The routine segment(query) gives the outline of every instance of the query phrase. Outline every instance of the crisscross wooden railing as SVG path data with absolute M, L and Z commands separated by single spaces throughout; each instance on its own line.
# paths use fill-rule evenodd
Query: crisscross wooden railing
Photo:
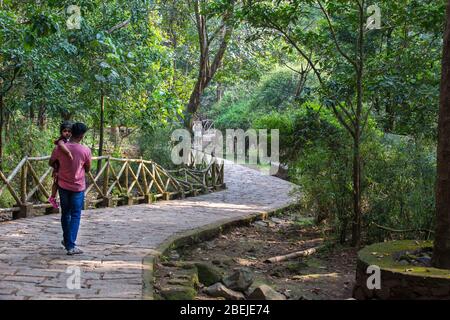
M 129 205 L 137 203 L 150 203 L 162 199 L 167 200 L 206 193 L 224 188 L 224 164 L 217 159 L 210 156 L 203 155 L 200 165 L 196 166 L 191 165 L 174 170 L 167 170 L 151 160 L 137 159 L 115 158 L 109 156 L 93 157 L 93 161 L 102 160 L 103 164 L 97 174 L 89 171 L 86 175 L 88 185 L 85 194 L 85 208 L 100 207 L 111 207 L 117 205 Z M 0 213 L 12 213 L 12 218 L 16 219 L 31 216 L 37 210 L 43 210 L 47 213 L 56 212 L 47 201 L 51 193 L 52 175 L 52 169 L 48 165 L 49 156 L 43 157 L 24 157 L 11 173 L 7 176 L 0 170 L 0 196 L 5 193 L 11 194 L 14 205 L 8 208 L 0 208 Z

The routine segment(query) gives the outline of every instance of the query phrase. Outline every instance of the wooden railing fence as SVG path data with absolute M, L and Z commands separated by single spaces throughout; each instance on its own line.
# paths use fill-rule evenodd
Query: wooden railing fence
M 167 170 L 151 160 L 119 158 L 107 156 L 93 157 L 93 161 L 102 160 L 102 166 L 96 175 L 91 171 L 86 174 L 87 184 L 85 195 L 85 209 L 96 207 L 111 207 L 117 205 L 130 205 L 138 203 L 151 203 L 160 199 L 167 200 L 206 193 L 225 188 L 224 179 L 224 163 L 213 157 L 204 155 L 199 165 L 195 166 L 191 164 L 175 170 Z M 14 169 L 7 176 L 0 170 L 0 197 L 5 193 L 9 193 L 13 199 L 14 205 L 8 208 L 0 208 L 0 213 L 12 213 L 12 218 L 17 219 L 32 216 L 36 210 L 42 210 L 46 213 L 54 213 L 55 209 L 46 201 L 51 194 L 52 174 L 52 168 L 48 166 L 49 155 L 42 157 L 24 157 Z

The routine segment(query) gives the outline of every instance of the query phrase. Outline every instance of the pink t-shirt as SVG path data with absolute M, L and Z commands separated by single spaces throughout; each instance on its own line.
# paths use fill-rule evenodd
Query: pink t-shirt
M 79 192 L 86 190 L 85 175 L 85 166 L 91 164 L 91 150 L 87 147 L 77 143 L 68 142 L 64 145 L 69 149 L 73 157 L 73 161 L 63 152 L 59 146 L 55 147 L 51 156 L 51 161 L 58 160 L 59 164 L 58 175 L 58 185 L 62 188 L 71 191 Z

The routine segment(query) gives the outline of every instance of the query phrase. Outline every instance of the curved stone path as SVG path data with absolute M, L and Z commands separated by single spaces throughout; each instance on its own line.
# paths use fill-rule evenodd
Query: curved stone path
M 179 233 L 232 218 L 246 217 L 259 212 L 269 211 L 280 208 L 292 203 L 293 197 L 288 193 L 295 185 L 274 177 L 264 175 L 254 170 L 233 164 L 225 164 L 225 174 L 226 190 L 196 197 L 179 200 L 163 201 L 148 205 L 136 205 L 83 211 L 78 244 L 86 253 L 82 255 L 67 256 L 60 243 L 62 234 L 58 215 L 51 215 L 0 223 L 0 300 L 5 299 L 143 299 L 143 276 L 144 268 L 143 259 L 154 252 L 156 248 L 169 238 Z M 77 270 L 70 266 L 79 268 L 81 289 L 70 288 L 76 281 Z

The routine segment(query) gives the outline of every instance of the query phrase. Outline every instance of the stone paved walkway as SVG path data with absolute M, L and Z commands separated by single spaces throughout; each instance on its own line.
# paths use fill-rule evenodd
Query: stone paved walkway
M 84 255 L 67 256 L 60 244 L 62 234 L 58 215 L 51 215 L 0 223 L 0 299 L 141 299 L 143 284 L 143 258 L 174 234 L 218 222 L 225 219 L 249 215 L 282 207 L 293 201 L 289 193 L 294 184 L 240 166 L 226 164 L 225 171 L 226 190 L 183 200 L 162 201 L 151 205 L 122 206 L 116 208 L 89 210 L 83 212 L 78 241 L 78 245 L 86 251 Z M 81 289 L 67 289 L 67 282 L 72 283 L 73 273 L 67 273 L 69 266 L 78 266 L 81 272 Z

